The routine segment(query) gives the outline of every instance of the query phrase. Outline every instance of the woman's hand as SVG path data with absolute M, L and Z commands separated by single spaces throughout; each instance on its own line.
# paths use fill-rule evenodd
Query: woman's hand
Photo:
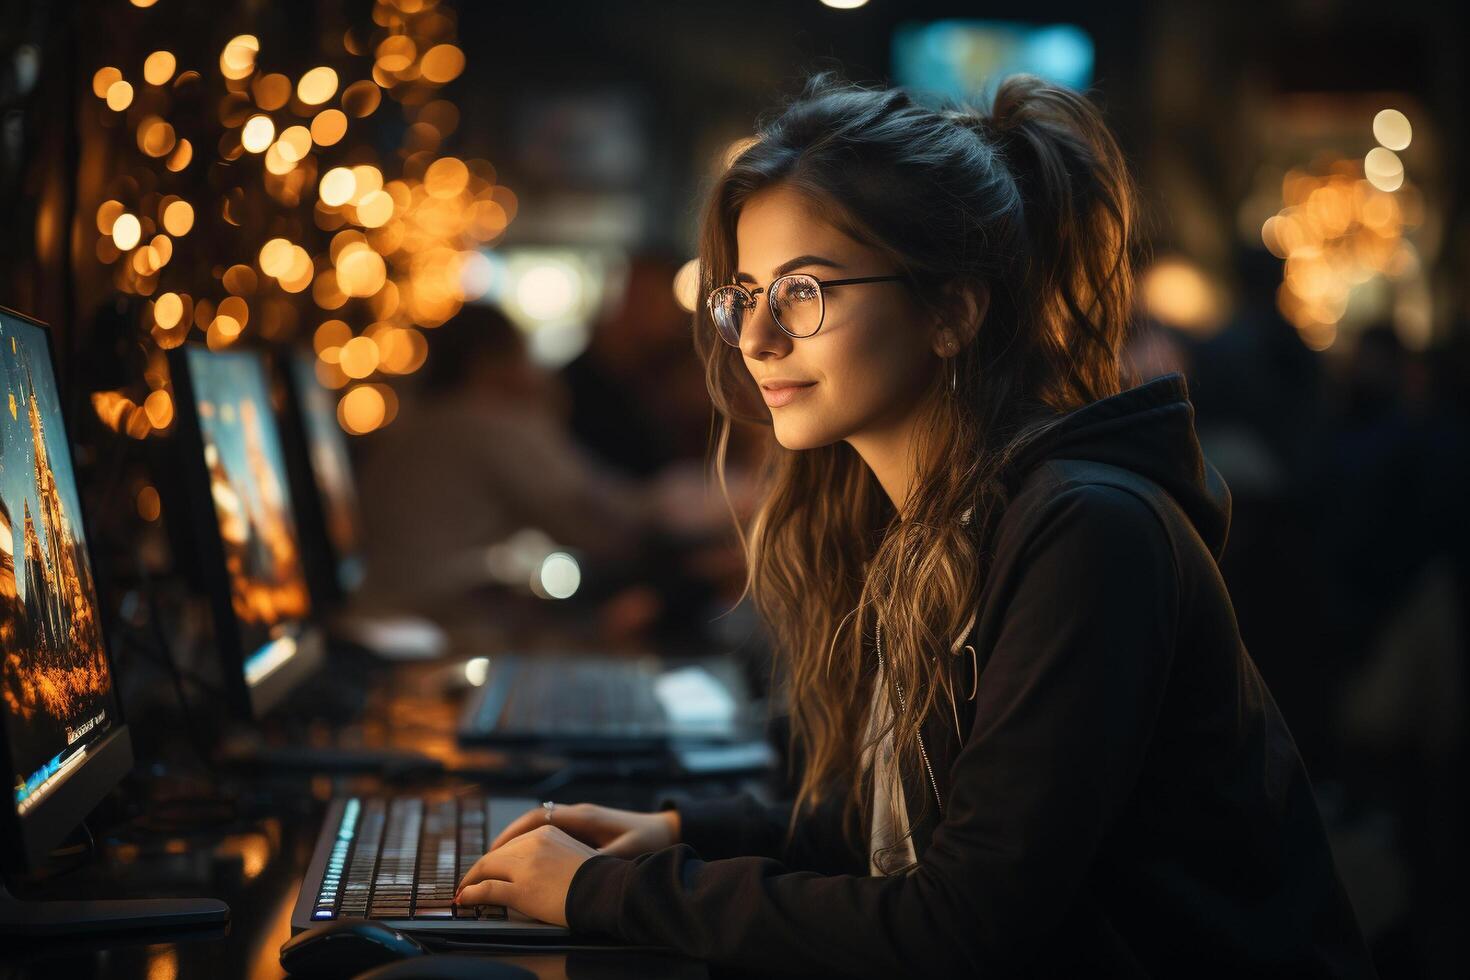
M 556 805 L 551 812 L 549 822 L 572 837 L 596 848 L 602 853 L 629 858 L 678 843 L 680 830 L 678 810 L 671 810 L 649 813 L 622 810 L 584 803 L 568 805 Z M 514 839 L 548 823 L 548 811 L 538 806 L 514 820 L 491 844 L 491 852 Z
M 561 926 L 567 925 L 565 907 L 570 884 L 578 868 L 597 851 L 556 827 L 544 824 L 493 849 L 480 858 L 461 881 L 455 900 L 460 905 L 500 905 L 509 907 L 535 919 Z
M 490 850 L 476 862 L 460 882 L 454 902 L 461 905 L 504 905 L 539 920 L 566 926 L 566 896 L 576 871 L 589 858 L 600 852 L 621 857 L 631 857 L 677 843 L 681 827 L 677 810 L 648 813 L 620 810 L 589 804 L 555 806 L 550 813 L 541 806 L 518 817 L 492 842 Z

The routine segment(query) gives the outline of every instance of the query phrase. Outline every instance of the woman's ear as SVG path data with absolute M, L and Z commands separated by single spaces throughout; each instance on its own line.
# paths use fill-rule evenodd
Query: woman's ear
M 955 282 L 944 286 L 945 311 L 936 322 L 933 349 L 938 356 L 948 358 L 973 341 L 988 311 L 990 300 L 990 290 L 987 283 L 963 283 Z

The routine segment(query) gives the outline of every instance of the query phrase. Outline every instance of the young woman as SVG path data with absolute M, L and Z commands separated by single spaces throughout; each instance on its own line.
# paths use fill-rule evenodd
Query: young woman
M 1135 195 L 1122 155 L 1095 108 L 1077 93 L 1022 75 L 1005 81 L 989 115 L 923 108 L 899 90 L 871 90 L 818 76 L 721 175 L 707 207 L 699 256 L 709 295 L 694 334 L 723 423 L 718 463 L 734 419 L 771 424 L 776 442 L 767 496 L 746 533 L 750 590 L 777 640 L 802 776 L 794 805 L 769 808 L 748 797 L 642 813 L 548 804 L 511 825 L 464 879 L 459 902 L 504 904 L 584 934 L 676 948 L 723 965 L 772 972 L 939 976 L 1020 974 L 1371 976 L 1372 966 L 1333 865 L 1311 788 L 1288 729 L 1243 647 L 1217 564 L 1229 529 L 1229 492 L 1200 453 L 1184 379 L 1175 373 L 1123 391 L 1119 354 L 1131 310 Z

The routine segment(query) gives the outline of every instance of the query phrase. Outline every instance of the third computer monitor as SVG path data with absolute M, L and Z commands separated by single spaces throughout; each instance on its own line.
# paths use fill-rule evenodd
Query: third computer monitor
M 309 519 L 315 534 L 308 534 L 304 540 L 316 538 L 330 560 L 321 584 L 314 583 L 314 593 L 335 602 L 351 596 L 362 582 L 365 570 L 359 509 L 346 436 L 336 416 L 337 397 L 317 379 L 314 356 L 308 352 L 293 352 L 284 357 L 297 430 L 302 435 L 309 487 L 300 499 L 303 519 Z
M 276 706 L 320 662 L 318 636 L 309 627 L 311 603 L 305 575 L 299 524 L 291 499 L 282 442 L 273 407 L 264 356 L 252 350 L 214 351 L 190 344 L 171 352 L 174 383 L 180 410 L 178 436 L 188 474 L 194 526 L 215 611 L 216 640 L 225 659 L 225 674 L 239 708 L 257 716 Z

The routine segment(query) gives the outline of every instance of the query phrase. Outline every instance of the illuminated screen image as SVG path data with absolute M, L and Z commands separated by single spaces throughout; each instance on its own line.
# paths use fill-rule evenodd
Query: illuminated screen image
M 283 452 L 273 416 L 264 366 L 257 355 L 246 352 L 214 352 L 192 347 L 187 355 L 213 507 L 218 524 L 231 591 L 230 600 L 244 640 L 246 680 L 254 684 L 294 655 L 297 635 L 310 606 L 298 541 L 297 525 L 290 503 Z
M 893 75 L 897 83 L 918 92 L 990 104 L 999 79 L 1017 72 L 1033 73 L 1049 81 L 1082 91 L 1091 84 L 1096 56 L 1091 36 L 1079 27 L 1067 24 L 1040 25 L 1006 21 L 964 20 L 945 20 L 903 24 L 895 31 L 891 43 Z
M 338 561 L 337 579 L 344 592 L 351 592 L 361 584 L 364 570 L 359 551 L 359 512 L 345 436 L 337 420 L 335 397 L 317 381 L 313 357 L 296 356 L 290 359 L 292 381 L 301 402 L 313 477 L 322 503 L 328 536 Z
M 5 393 L 0 409 L 0 651 L 4 657 L 0 680 L 16 810 L 23 815 L 82 763 L 88 749 L 110 728 L 116 715 L 112 681 L 103 645 L 99 605 L 81 522 L 80 503 L 44 330 L 0 313 Z

